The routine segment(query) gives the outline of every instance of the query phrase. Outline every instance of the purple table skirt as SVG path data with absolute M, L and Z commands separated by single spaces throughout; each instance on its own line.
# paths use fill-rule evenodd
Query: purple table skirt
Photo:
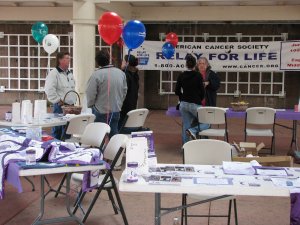
M 19 175 L 19 171 L 20 167 L 15 163 L 9 163 L 9 165 L 7 171 L 6 177 L 6 181 L 12 185 L 17 189 L 19 193 L 23 192 L 21 181 Z
M 276 111 L 276 119 L 291 120 L 300 120 L 300 112 L 295 112 L 294 110 L 290 109 L 286 109 L 284 110 L 280 110 Z M 238 112 L 234 111 L 230 108 L 226 111 L 227 118 L 245 118 L 246 112 L 244 111 L 242 112 Z M 179 110 L 176 110 L 176 107 L 169 107 L 166 113 L 167 116 L 176 117 L 181 117 L 181 114 Z

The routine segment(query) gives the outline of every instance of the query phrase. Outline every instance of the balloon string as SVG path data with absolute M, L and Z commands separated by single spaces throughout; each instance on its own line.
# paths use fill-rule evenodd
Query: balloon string
M 123 46 L 121 46 L 120 49 L 121 63 L 123 59 Z
M 47 74 L 49 74 L 50 70 L 50 54 L 48 54 L 48 61 L 47 70 Z
M 108 109 L 107 114 L 107 118 L 106 123 L 109 124 L 109 120 L 110 108 L 110 101 L 109 103 L 110 97 L 110 68 L 108 68 L 108 80 L 107 95 L 107 111 Z
M 110 64 L 112 64 L 112 45 L 110 45 L 109 56 L 110 54 Z

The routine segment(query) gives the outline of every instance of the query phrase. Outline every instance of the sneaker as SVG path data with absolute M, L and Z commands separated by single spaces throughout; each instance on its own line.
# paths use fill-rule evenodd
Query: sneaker
M 192 140 L 196 140 L 197 138 L 195 134 L 188 129 L 186 131 L 187 136 Z

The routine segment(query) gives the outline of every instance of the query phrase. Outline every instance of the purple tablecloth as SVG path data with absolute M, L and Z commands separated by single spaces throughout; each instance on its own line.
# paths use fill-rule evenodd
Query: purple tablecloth
M 176 117 L 181 117 L 181 114 L 179 110 L 176 110 L 176 107 L 168 107 L 168 111 L 167 109 L 166 114 L 167 116 Z
M 283 110 L 277 110 L 276 113 L 276 119 L 291 120 L 300 120 L 300 112 L 295 112 L 294 110 L 290 109 L 287 109 Z M 245 111 L 241 112 L 233 111 L 231 108 L 227 110 L 226 114 L 227 118 L 244 118 L 246 114 L 246 112 Z M 169 107 L 166 113 L 167 116 L 176 117 L 181 117 L 180 111 L 175 109 L 177 108 L 175 107 Z

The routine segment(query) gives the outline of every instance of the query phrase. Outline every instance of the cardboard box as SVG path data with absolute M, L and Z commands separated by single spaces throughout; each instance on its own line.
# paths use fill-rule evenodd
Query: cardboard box
M 265 147 L 264 143 L 260 143 L 259 145 L 256 145 L 256 143 L 250 142 L 240 142 L 239 145 L 234 142 L 233 146 L 237 151 L 239 156 L 244 157 L 250 154 L 254 156 L 258 156 L 259 151 L 264 147 Z

